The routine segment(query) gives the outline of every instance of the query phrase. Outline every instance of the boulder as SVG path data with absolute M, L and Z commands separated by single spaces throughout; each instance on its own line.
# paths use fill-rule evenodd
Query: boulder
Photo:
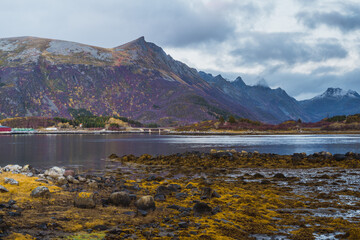
M 8 171 L 15 173 L 20 173 L 20 172 L 22 168 L 21 166 L 17 165 L 8 165 L 6 166 L 2 169 L 6 172 L 10 172 Z
M 5 192 L 9 192 L 4 186 L 0 185 L 0 192 L 3 192 L 1 193 Z
M 111 194 L 109 198 L 109 202 L 117 206 L 129 207 L 128 206 L 130 205 L 131 201 L 129 194 L 127 192 L 121 191 L 123 192 L 115 192 Z
M 40 187 L 36 187 L 31 193 L 30 196 L 33 197 L 37 198 L 40 197 L 44 197 L 46 198 L 50 197 L 50 192 L 48 188 L 44 186 L 38 186 Z
M 208 215 L 212 214 L 212 209 L 207 203 L 201 202 L 196 203 L 193 207 L 193 211 L 195 216 Z
M 53 167 L 45 171 L 44 175 L 47 176 L 52 177 L 50 178 L 56 179 L 60 177 L 64 177 L 63 176 L 65 172 L 65 169 L 63 168 L 57 167 Z
M 74 206 L 80 208 L 95 208 L 96 206 L 96 204 L 94 199 L 94 195 L 93 193 L 83 192 L 79 192 L 75 197 L 74 202 Z
M 64 175 L 63 173 L 64 177 L 72 176 L 73 178 L 75 175 L 75 174 L 74 170 L 65 170 Z
M 19 182 L 12 178 L 9 178 L 5 177 L 4 179 L 5 183 L 12 185 L 19 185 Z
M 135 205 L 138 209 L 143 210 L 151 210 L 149 209 L 155 210 L 156 207 L 155 204 L 154 198 L 151 196 L 144 196 L 140 198 L 135 202 Z

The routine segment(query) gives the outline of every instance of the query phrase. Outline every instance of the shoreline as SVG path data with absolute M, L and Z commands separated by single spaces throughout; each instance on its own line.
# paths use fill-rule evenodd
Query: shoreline
M 89 130 L 84 130 L 62 131 L 45 131 L 23 132 L 0 132 L 0 135 L 47 135 L 76 134 L 92 134 L 96 135 L 101 134 L 101 135 L 112 134 L 149 134 L 172 135 L 196 135 L 200 136 L 213 135 L 236 135 L 240 136 L 253 135 L 356 135 L 360 134 L 360 131 L 304 131 L 300 132 L 290 131 L 278 131 L 274 132 L 262 131 L 210 131 L 203 132 L 199 131 L 161 131 L 154 129 L 156 130 L 147 131 L 149 130 L 143 131 L 138 130 L 130 131 L 122 131 L 100 130 L 93 131 Z
M 116 162 L 120 167 L 105 170 L 99 174 L 80 173 L 68 168 L 35 169 L 28 166 L 7 165 L 0 170 L 0 183 L 7 191 L 0 187 L 0 235 L 2 239 L 101 239 L 219 239 L 313 239 L 317 237 L 327 237 L 333 239 L 359 239 L 360 234 L 359 227 L 360 220 L 356 214 L 360 209 L 360 179 L 354 177 L 360 174 L 360 154 L 354 153 L 335 155 L 324 152 L 307 155 L 303 154 L 283 155 L 213 150 L 209 153 L 193 152 L 154 157 L 146 154 L 137 157 L 130 155 L 119 157 L 113 154 L 108 157 L 109 163 Z

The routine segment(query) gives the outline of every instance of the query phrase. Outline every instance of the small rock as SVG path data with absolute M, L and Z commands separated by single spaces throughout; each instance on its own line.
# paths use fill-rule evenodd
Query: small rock
M 181 190 L 181 186 L 178 184 L 169 184 L 167 187 L 169 191 L 174 192 L 179 192 L 177 191 Z
M 188 194 L 187 193 L 179 192 L 181 193 L 177 193 L 175 196 L 175 198 L 179 200 L 183 200 L 183 199 L 187 198 Z
M 67 184 L 68 182 L 65 177 L 61 176 L 62 177 L 58 177 L 56 183 L 57 185 L 61 186 Z
M 50 197 L 50 192 L 48 188 L 44 186 L 40 186 L 38 187 L 37 187 L 32 191 L 30 195 L 33 197 L 37 198 L 40 197 L 46 197 L 46 198 Z
M 25 165 L 21 170 L 23 172 L 27 172 L 31 170 L 33 168 L 29 165 Z
M 275 178 L 280 179 L 284 179 L 287 177 L 283 174 L 281 173 L 277 173 L 272 177 Z
M 155 201 L 166 201 L 166 196 L 163 194 L 156 194 L 154 198 Z
M 6 183 L 12 185 L 19 185 L 19 182 L 12 178 L 8 178 L 6 177 L 4 178 L 5 182 Z
M 98 187 L 98 185 L 96 181 L 91 181 L 88 185 L 89 187 L 93 189 L 97 189 Z
M 56 179 L 60 177 L 64 177 L 63 176 L 65 172 L 65 169 L 63 168 L 57 167 L 53 167 L 45 171 L 44 175 L 47 176 L 52 177 L 50 178 Z
M 138 209 L 138 213 L 140 213 L 144 218 L 148 213 L 148 211 L 144 210 Z
M 188 228 L 189 226 L 190 225 L 186 222 L 179 222 L 178 224 L 180 228 Z
M 9 192 L 4 186 L 0 185 L 0 192 Z
M 333 156 L 336 161 L 342 161 L 346 159 L 346 156 L 343 154 L 334 154 Z
M 83 176 L 78 176 L 78 180 L 81 182 L 86 182 L 86 178 L 82 177 Z
M 264 178 L 264 175 L 263 175 L 259 173 L 255 173 L 253 176 L 253 178 L 257 179 Z
M 155 204 L 154 198 L 151 196 L 143 196 L 137 200 L 135 204 L 138 209 L 143 210 L 148 210 L 150 209 L 155 210 L 156 207 Z
M 85 192 L 81 192 L 77 194 L 74 200 L 74 206 L 80 208 L 95 208 L 96 206 L 96 204 L 94 200 L 94 194 L 92 193 Z
M 69 183 L 73 183 L 73 182 L 75 179 L 73 176 L 69 175 L 67 176 L 66 177 L 66 178 Z
M 200 202 L 196 203 L 193 207 L 194 215 L 197 216 L 204 215 L 208 215 L 212 213 L 212 208 L 207 204 L 203 202 Z
M 109 198 L 109 202 L 115 205 L 119 206 L 128 207 L 130 205 L 131 201 L 129 194 L 127 192 L 121 191 L 123 192 L 115 192 L 111 194 Z
M 93 227 L 93 230 L 100 231 L 104 231 L 110 228 L 104 225 L 97 225 Z

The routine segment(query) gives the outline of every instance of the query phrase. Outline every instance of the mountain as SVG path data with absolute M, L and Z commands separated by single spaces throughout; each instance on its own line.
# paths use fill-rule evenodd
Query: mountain
M 314 116 L 313 121 L 318 121 L 324 118 L 339 115 L 348 115 L 360 113 L 360 95 L 356 91 L 350 90 L 346 91 L 342 89 L 338 88 L 328 88 L 324 93 L 311 99 L 298 102 L 304 109 L 306 111 Z
M 0 38 L 0 119 L 20 116 L 71 117 L 73 113 L 88 111 L 95 115 L 120 116 L 126 117 L 146 123 L 157 123 L 161 125 L 172 125 L 192 123 L 231 115 L 271 123 L 278 123 L 291 119 L 307 121 L 314 121 L 330 115 L 359 113 L 359 95 L 353 91 L 344 92 L 340 89 L 329 89 L 320 96 L 300 103 L 290 96 L 282 89 L 270 89 L 263 78 L 254 86 L 247 86 L 240 76 L 233 81 L 226 80 L 221 75 L 215 76 L 192 68 L 166 54 L 163 49 L 153 43 L 148 42 L 142 37 L 128 43 L 112 48 L 104 48 L 66 41 L 32 37 Z
M 288 95 L 282 88 L 272 89 L 268 86 L 264 79 L 261 79 L 257 85 L 253 86 L 247 86 L 241 78 L 240 76 L 233 81 L 229 81 L 225 79 L 220 75 L 214 77 L 210 74 L 199 72 L 203 79 L 207 81 L 212 86 L 218 89 L 240 104 L 248 107 L 254 114 L 258 120 L 270 123 L 277 123 L 291 119 L 301 119 L 304 121 L 311 121 L 313 117 L 302 109 L 302 108 L 296 100 Z
M 198 72 L 168 55 L 159 47 L 152 43 L 146 42 L 143 37 L 123 45 L 108 49 L 71 42 L 31 37 L 0 39 L 0 118 L 4 118 L 20 116 L 53 116 L 71 117 L 70 112 L 85 109 L 96 115 L 117 115 L 132 118 L 146 123 L 157 122 L 163 125 L 169 125 L 179 123 L 189 123 L 209 119 L 214 119 L 219 116 L 233 114 L 250 118 L 255 118 L 254 114 L 247 108 L 231 100 L 222 92 L 214 88 L 199 76 Z

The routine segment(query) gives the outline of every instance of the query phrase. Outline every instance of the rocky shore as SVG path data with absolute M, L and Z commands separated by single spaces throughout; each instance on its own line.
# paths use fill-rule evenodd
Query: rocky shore
M 154 157 L 146 154 L 138 157 L 131 155 L 119 157 L 113 154 L 109 157 L 109 168 L 100 174 L 86 174 L 73 169 L 54 167 L 47 169 L 35 169 L 30 166 L 9 165 L 0 169 L 0 239 L 270 239 L 360 239 L 360 153 L 334 154 L 324 152 L 308 155 L 301 153 L 290 155 L 262 154 L 255 152 L 219 151 L 213 150 L 209 153 L 193 152 Z

